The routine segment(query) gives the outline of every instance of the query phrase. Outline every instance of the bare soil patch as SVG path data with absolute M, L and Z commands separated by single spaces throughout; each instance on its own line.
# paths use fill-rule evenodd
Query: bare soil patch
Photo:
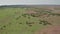
M 38 31 L 34 33 L 36 34 L 60 34 L 60 25 L 58 26 L 52 26 L 42 29 L 44 30 L 40 30 Z

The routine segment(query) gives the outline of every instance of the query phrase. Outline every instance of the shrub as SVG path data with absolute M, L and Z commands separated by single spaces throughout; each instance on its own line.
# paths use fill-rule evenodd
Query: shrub
M 21 24 L 23 23 L 18 23 Z
M 22 16 L 20 16 L 15 19 L 17 20 Z
M 46 22 L 48 21 L 40 21 L 39 24 L 47 25 L 51 25 L 53 24 Z
M 29 24 L 28 26 L 31 27 L 33 25 Z
M 7 26 L 4 25 L 3 27 L 5 28 Z
M 42 22 L 39 22 L 39 24 L 42 24 Z

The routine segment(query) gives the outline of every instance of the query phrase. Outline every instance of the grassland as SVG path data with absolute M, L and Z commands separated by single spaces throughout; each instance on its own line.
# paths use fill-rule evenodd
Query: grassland
M 52 10 L 45 11 L 45 9 L 42 10 L 41 8 L 0 8 L 0 34 L 34 34 L 34 33 L 36 30 L 45 28 L 46 26 L 55 24 L 57 24 L 53 22 L 53 24 L 51 21 L 51 24 L 49 18 L 53 19 L 52 18 L 51 16 L 53 16 L 58 16 L 60 20 L 60 14 L 53 13 L 51 12 Z M 34 13 L 30 13 L 29 11 L 36 12 Z M 56 22 L 58 22 L 57 20 Z M 28 12 L 29 12 L 29 13 L 28 14 Z M 54 18 L 55 17 L 53 17 L 53 18 Z M 47 18 L 48 18 L 48 19 L 47 20 Z M 56 20 L 56 19 L 55 18 L 55 20 Z M 48 23 L 48 21 L 49 21 L 49 22 Z M 59 23 L 59 25 L 60 25 L 60 24 Z

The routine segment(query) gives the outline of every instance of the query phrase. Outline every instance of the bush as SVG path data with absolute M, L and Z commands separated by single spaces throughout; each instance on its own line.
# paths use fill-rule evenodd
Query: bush
M 21 24 L 23 23 L 18 23 Z
M 42 22 L 39 22 L 39 24 L 42 24 Z
M 5 28 L 7 26 L 4 25 L 3 27 Z
M 15 19 L 17 20 L 22 16 L 20 16 Z
M 31 27 L 33 25 L 29 24 L 28 26 Z
M 39 24 L 47 25 L 51 25 L 53 24 L 46 22 L 48 21 L 40 21 Z

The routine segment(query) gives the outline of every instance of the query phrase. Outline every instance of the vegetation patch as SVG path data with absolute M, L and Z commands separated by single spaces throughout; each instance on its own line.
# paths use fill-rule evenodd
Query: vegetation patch
M 56 21 L 57 18 L 56 17 L 59 17 L 59 20 L 60 20 L 60 14 L 54 13 L 51 12 L 54 10 L 46 10 L 43 8 L 17 8 L 19 7 L 15 8 L 11 7 L 9 8 L 5 8 L 7 7 L 3 8 L 1 6 L 0 11 L 0 34 L 32 34 L 39 29 L 41 30 L 42 29 L 48 26 L 51 26 L 57 23 L 58 25 L 58 22 L 60 22 L 60 21 L 57 20 Z M 49 21 L 54 18 L 51 17 L 55 17 L 56 23 L 55 21 L 55 23 Z M 52 19 L 49 19 L 50 18 Z M 44 34 L 45 34 L 45 33 L 44 32 Z M 60 24 L 59 24 L 59 25 L 60 25 Z

